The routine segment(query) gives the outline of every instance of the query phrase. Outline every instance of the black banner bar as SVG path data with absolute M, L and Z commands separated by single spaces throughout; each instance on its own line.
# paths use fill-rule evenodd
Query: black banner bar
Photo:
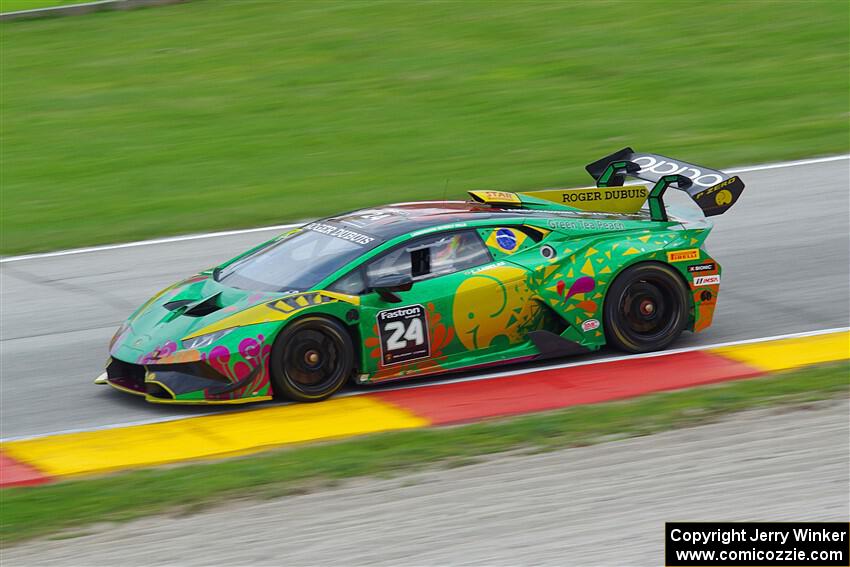
M 774 522 L 766 523 L 744 522 L 667 522 L 665 526 L 665 565 L 670 567 L 735 566 L 744 567 L 755 566 L 850 567 L 850 524 L 839 522 Z

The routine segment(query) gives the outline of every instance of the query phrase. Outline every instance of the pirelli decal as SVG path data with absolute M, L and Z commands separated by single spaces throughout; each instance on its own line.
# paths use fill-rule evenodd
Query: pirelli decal
M 685 250 L 681 250 L 677 251 L 667 252 L 667 258 L 668 262 L 672 263 L 679 262 L 691 261 L 699 259 L 700 255 L 699 249 L 689 249 Z

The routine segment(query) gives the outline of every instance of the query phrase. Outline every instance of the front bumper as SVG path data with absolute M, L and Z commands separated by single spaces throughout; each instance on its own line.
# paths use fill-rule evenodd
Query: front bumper
M 237 404 L 268 400 L 272 399 L 267 377 L 261 376 L 267 370 L 261 366 L 257 366 L 243 378 L 235 381 L 220 374 L 203 362 L 195 362 L 172 364 L 152 364 L 146 365 L 130 363 L 111 357 L 107 365 L 105 375 L 97 378 L 94 383 L 104 383 L 124 392 L 144 397 L 148 402 L 171 404 Z M 264 382 L 267 384 L 265 388 L 251 387 Z

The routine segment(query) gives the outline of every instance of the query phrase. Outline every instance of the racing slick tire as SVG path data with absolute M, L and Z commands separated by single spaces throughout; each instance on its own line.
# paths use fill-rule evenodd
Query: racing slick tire
M 604 305 L 604 327 L 608 343 L 620 350 L 632 353 L 640 353 L 662 350 L 671 344 L 684 330 L 689 318 L 688 289 L 680 274 L 673 268 L 663 263 L 647 262 L 634 265 L 624 270 L 614 281 L 608 291 Z
M 278 335 L 272 348 L 270 367 L 272 384 L 276 395 L 297 401 L 308 402 L 320 401 L 327 398 L 339 390 L 352 374 L 354 361 L 354 349 L 349 333 L 341 323 L 331 318 L 318 316 L 306 316 L 295 321 L 289 325 Z

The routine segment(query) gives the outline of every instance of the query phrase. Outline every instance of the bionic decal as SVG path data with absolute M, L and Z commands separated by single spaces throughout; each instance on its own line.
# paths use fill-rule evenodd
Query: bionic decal
M 430 345 L 425 308 L 421 305 L 410 305 L 402 307 L 377 312 L 376 319 L 380 337 L 381 361 L 384 366 L 430 357 Z
M 708 263 L 692 265 L 687 267 L 688 272 L 693 273 L 698 273 L 716 270 L 716 265 L 712 262 Z

